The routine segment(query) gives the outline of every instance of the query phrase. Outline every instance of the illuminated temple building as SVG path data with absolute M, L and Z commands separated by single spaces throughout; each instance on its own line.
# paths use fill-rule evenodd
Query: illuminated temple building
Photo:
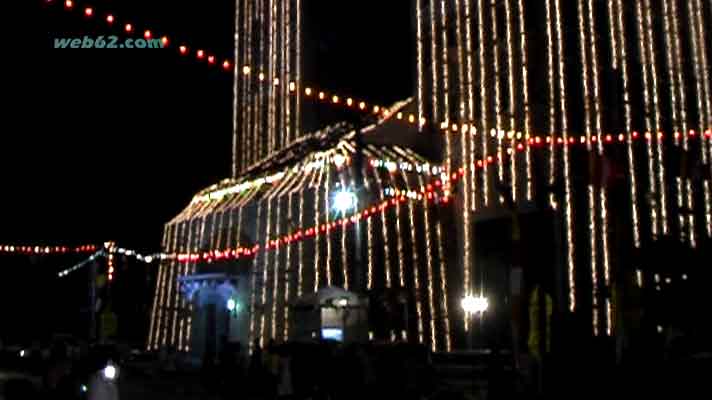
M 711 237 L 712 74 L 712 8 L 709 1 L 546 0 L 542 1 L 419 0 L 411 2 L 414 25 L 414 96 L 394 105 L 380 106 L 305 84 L 302 79 L 301 1 L 258 0 L 237 2 L 233 177 L 199 192 L 185 209 L 165 226 L 163 250 L 172 256 L 161 263 L 148 340 L 149 350 L 172 345 L 182 351 L 204 351 L 203 337 L 224 332 L 226 321 L 216 318 L 223 328 L 207 327 L 204 305 L 218 304 L 210 313 L 224 315 L 224 299 L 233 296 L 241 306 L 230 336 L 245 342 L 289 339 L 294 327 L 288 313 L 298 298 L 330 286 L 368 295 L 404 288 L 408 318 L 402 327 L 373 334 L 385 340 L 404 339 L 442 352 L 465 348 L 469 331 L 480 321 L 463 312 L 460 300 L 469 293 L 489 297 L 492 319 L 509 317 L 513 298 L 541 285 L 552 298 L 556 312 L 584 316 L 592 335 L 615 335 L 617 323 L 615 289 L 649 284 L 655 278 L 637 265 L 637 253 L 655 239 L 671 236 L 693 248 Z M 347 108 L 371 118 L 366 123 L 340 123 L 308 134 L 302 126 L 302 110 L 305 102 Z M 354 208 L 335 208 L 336 192 L 355 193 Z

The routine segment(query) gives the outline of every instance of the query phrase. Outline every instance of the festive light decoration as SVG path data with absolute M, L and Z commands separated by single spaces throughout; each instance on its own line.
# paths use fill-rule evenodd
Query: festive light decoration
M 562 216 L 568 307 L 571 312 L 594 302 L 594 324 L 600 334 L 613 335 L 615 302 L 610 298 L 611 278 L 608 219 L 630 218 L 634 247 L 668 230 L 666 212 L 678 220 L 680 205 L 693 210 L 703 183 L 691 182 L 687 171 L 678 173 L 665 154 L 667 142 L 688 142 L 687 155 L 692 163 L 710 152 L 693 148 L 699 143 L 709 147 L 710 135 L 702 129 L 710 126 L 704 90 L 703 36 L 696 24 L 688 28 L 700 43 L 692 43 L 675 24 L 701 19 L 699 0 L 685 3 L 687 17 L 670 12 L 680 4 L 667 1 L 669 30 L 652 21 L 659 9 L 646 0 L 624 9 L 622 0 L 607 0 L 601 8 L 592 0 L 578 0 L 571 9 L 559 0 L 545 0 L 546 15 L 524 14 L 524 0 L 505 0 L 497 3 L 467 0 L 420 0 L 415 2 L 418 82 L 416 104 L 385 107 L 301 82 L 290 74 L 298 68 L 299 52 L 299 13 L 292 2 L 242 2 L 237 10 L 236 53 L 230 68 L 235 73 L 234 178 L 200 192 L 176 220 L 181 244 L 198 224 L 209 227 L 210 251 L 179 247 L 165 253 L 165 261 L 194 271 L 196 264 L 246 259 L 256 266 L 252 279 L 259 296 L 251 301 L 251 339 L 288 338 L 285 306 L 293 295 L 340 283 L 339 274 L 347 286 L 352 256 L 346 247 L 355 224 L 365 223 L 367 231 L 367 288 L 402 286 L 417 295 L 414 302 L 417 320 L 406 332 L 392 332 L 392 337 L 414 335 L 433 349 L 451 350 L 451 342 L 450 321 L 462 314 L 448 315 L 448 289 L 455 283 L 451 296 L 460 296 L 486 284 L 471 269 L 477 259 L 470 229 L 482 208 L 497 208 L 507 197 L 515 211 L 533 201 L 532 169 L 547 166 L 545 183 L 537 179 L 536 190 L 549 199 L 554 212 Z M 424 132 L 440 132 L 444 143 L 443 165 L 433 165 L 388 148 L 366 145 L 365 194 L 358 199 L 377 198 L 369 207 L 358 207 L 335 217 L 328 216 L 336 186 L 349 187 L 351 158 L 340 146 L 354 137 L 346 135 L 338 144 L 323 140 L 325 150 L 296 156 L 293 151 L 307 139 L 326 139 L 299 131 L 299 112 L 301 100 L 376 114 L 376 127 L 387 121 Z M 610 67 L 622 76 L 625 127 L 614 125 L 598 100 L 605 97 L 601 71 Z M 612 155 L 625 154 L 628 169 L 621 172 L 630 186 L 630 216 L 618 212 L 609 195 L 605 163 L 619 161 Z M 546 70 L 528 68 L 527 40 L 538 19 L 546 18 Z M 528 79 L 534 70 L 547 88 L 544 104 L 547 123 L 531 120 Z M 253 243 L 225 240 L 222 229 L 234 230 L 233 214 L 244 210 L 245 224 L 258 220 Z M 679 97 L 684 85 L 696 90 L 685 98 L 696 99 L 704 121 L 687 122 L 693 129 L 683 129 L 682 107 L 692 107 Z M 699 74 L 680 78 L 677 69 L 693 49 L 698 49 Z M 667 107 L 673 91 L 677 97 L 679 126 L 667 127 Z M 672 67 L 656 63 L 658 48 L 668 38 Z M 667 203 L 664 181 L 668 175 L 675 179 L 677 205 Z M 687 216 L 680 220 L 690 244 L 695 242 L 694 220 Z M 630 24 L 637 24 L 639 51 L 629 52 Z M 460 259 L 449 264 L 442 243 L 451 240 Z M 454 233 L 435 213 L 454 214 L 459 231 Z M 575 132 L 568 115 L 583 115 L 583 134 Z M 285 276 L 299 254 L 295 289 Z M 635 102 L 644 103 L 644 126 L 636 126 Z M 178 341 L 187 341 L 190 333 L 179 328 Z M 293 196 L 299 196 L 298 216 L 293 214 Z M 674 81 L 678 84 L 663 94 L 657 90 Z M 609 41 L 610 51 L 599 49 L 602 37 Z M 299 221 L 297 227 L 285 225 L 285 218 Z M 639 85 L 645 90 L 641 96 L 631 90 Z M 628 69 L 639 64 L 642 70 L 633 73 Z M 588 160 L 589 174 L 581 171 Z M 642 283 L 642 272 L 635 277 Z
M 47 255 L 73 253 L 91 253 L 97 251 L 97 246 L 93 245 L 85 245 L 73 247 L 65 246 L 40 246 L 18 245 L 0 245 L 0 253 L 32 255 Z

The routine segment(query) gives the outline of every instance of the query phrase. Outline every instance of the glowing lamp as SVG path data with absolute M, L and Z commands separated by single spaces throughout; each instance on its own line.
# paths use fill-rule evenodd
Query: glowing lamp
M 117 372 L 116 367 L 112 366 L 114 365 L 108 364 L 103 370 L 103 377 L 109 380 L 113 380 L 116 378 Z
M 84 10 L 84 12 L 85 16 L 89 17 L 93 16 L 93 12 L 94 10 L 90 7 L 86 7 Z
M 124 29 L 125 29 L 126 32 L 131 32 L 133 31 L 133 27 L 132 24 L 128 23 L 129 24 L 126 24 Z
M 106 21 L 108 24 L 112 24 L 114 21 L 114 16 L 110 14 L 106 16 Z
M 64 4 L 65 6 L 65 8 L 69 9 L 73 8 L 73 6 L 74 4 L 72 0 L 66 0 Z
M 468 314 L 472 314 L 483 313 L 489 309 L 489 303 L 487 298 L 481 296 L 477 297 L 470 295 L 464 297 L 461 301 L 461 306 L 464 311 Z
M 334 209 L 340 212 L 344 213 L 355 208 L 357 203 L 357 199 L 355 193 L 348 191 L 345 190 L 337 192 L 334 196 Z
M 146 39 L 150 39 L 152 36 L 152 34 L 150 30 L 145 30 L 144 33 L 144 38 Z

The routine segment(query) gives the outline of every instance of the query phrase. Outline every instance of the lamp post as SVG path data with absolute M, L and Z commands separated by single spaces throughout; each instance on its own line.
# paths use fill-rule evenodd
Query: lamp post
M 487 298 L 482 296 L 474 296 L 470 294 L 461 299 L 461 306 L 467 317 L 473 317 L 473 325 L 470 329 L 468 339 L 468 347 L 472 350 L 473 346 L 474 316 L 479 315 L 481 319 L 483 315 L 489 308 L 489 302 Z

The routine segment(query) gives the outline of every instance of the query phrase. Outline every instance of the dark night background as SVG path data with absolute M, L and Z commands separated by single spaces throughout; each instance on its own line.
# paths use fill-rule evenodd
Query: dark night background
M 114 240 L 122 246 L 145 252 L 159 251 L 163 224 L 180 211 L 197 191 L 230 175 L 232 131 L 232 74 L 178 55 L 175 46 L 184 41 L 194 48 L 210 50 L 220 61 L 231 56 L 235 2 L 226 0 L 205 2 L 167 0 L 75 1 L 75 10 L 66 12 L 61 1 L 33 0 L 4 4 L 5 30 L 2 86 L 2 142 L 0 146 L 0 170 L 2 174 L 2 194 L 0 198 L 0 244 L 73 245 Z M 305 82 L 377 103 L 388 103 L 412 95 L 413 37 L 409 2 L 405 0 L 342 2 L 304 1 Z M 0 337 L 27 336 L 28 332 L 39 335 L 55 326 L 57 330 L 72 329 L 86 295 L 86 282 L 81 275 L 60 281 L 53 274 L 83 259 L 84 255 L 36 257 L 0 255 Z M 154 33 L 168 35 L 173 46 L 169 49 L 53 49 L 53 38 L 89 35 L 123 35 L 120 28 L 128 20 L 140 32 L 149 27 Z M 137 291 L 151 291 L 151 283 L 143 281 L 140 263 L 132 262 L 124 265 L 141 271 L 129 285 Z M 102 18 L 110 10 L 118 20 L 110 29 Z M 83 14 L 84 6 L 93 6 L 97 15 L 88 21 Z

